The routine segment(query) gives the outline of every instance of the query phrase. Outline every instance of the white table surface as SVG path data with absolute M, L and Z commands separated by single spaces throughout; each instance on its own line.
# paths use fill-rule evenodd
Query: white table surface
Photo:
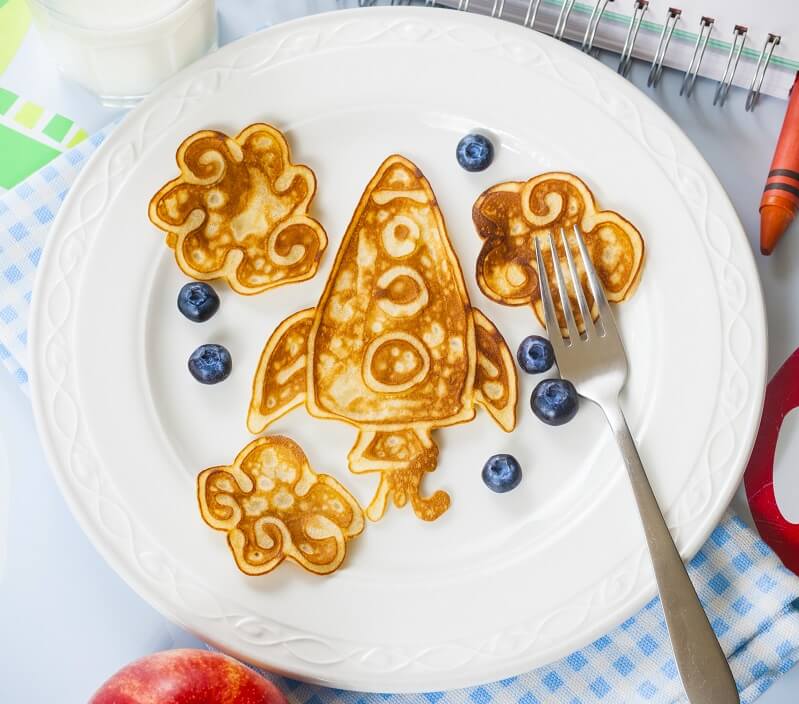
M 0 613 L 0 701 L 6 704 L 82 703 L 112 673 L 135 658 L 165 648 L 202 646 L 199 641 L 164 619 L 133 592 L 100 557 L 76 524 L 54 483 L 37 438 L 29 402 L 8 374 L 0 372 Z M 701 78 L 690 101 L 678 96 L 681 75 L 667 69 L 657 90 L 644 89 L 648 67 L 637 61 L 629 77 L 673 117 L 704 154 L 730 195 L 755 251 L 759 251 L 757 208 L 786 103 L 764 98 L 753 115 L 743 111 L 744 92 L 734 90 L 725 109 L 711 107 L 714 84 Z M 770 259 L 756 255 L 767 301 L 771 374 L 799 344 L 799 221 Z M 249 30 L 303 12 L 305 2 L 264 2 L 257 5 L 245 0 L 219 0 L 221 38 L 226 41 Z M 788 515 L 799 517 L 799 477 L 791 473 L 799 458 L 799 429 L 784 428 L 777 497 Z M 795 704 L 799 690 L 799 668 L 793 669 L 759 700 L 764 704 Z M 80 94 L 75 100 L 98 121 L 103 117 Z M 336 4 L 328 0 L 308 1 L 309 10 Z M 740 494 L 734 504 L 745 515 L 745 501 Z M 601 59 L 614 66 L 618 59 L 607 54 Z M 55 86 L 59 80 L 54 74 L 48 80 Z

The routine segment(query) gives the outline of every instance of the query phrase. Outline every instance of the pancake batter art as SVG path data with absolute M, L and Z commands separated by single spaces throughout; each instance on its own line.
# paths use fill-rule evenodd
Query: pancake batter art
M 176 157 L 180 175 L 158 191 L 149 204 L 149 216 L 154 225 L 166 234 L 166 244 L 174 250 L 178 265 L 185 274 L 199 280 L 224 279 L 239 294 L 257 294 L 275 286 L 309 279 L 316 273 L 321 255 L 327 244 L 327 235 L 319 223 L 306 214 L 316 189 L 315 175 L 308 167 L 291 163 L 288 144 L 280 131 L 268 124 L 252 124 L 234 138 L 217 131 L 203 130 L 188 137 L 179 147 Z
M 554 234 L 561 266 L 565 272 L 568 266 L 560 233 L 562 228 L 566 233 L 584 290 L 588 291 L 586 278 L 573 230 L 575 223 L 581 228 L 591 258 L 605 289 L 608 300 L 617 303 L 626 300 L 634 290 L 641 272 L 644 254 L 644 241 L 636 227 L 616 212 L 600 210 L 586 184 L 573 174 L 552 172 L 539 175 L 525 182 L 504 182 L 491 187 L 478 197 L 473 207 L 473 220 L 478 233 L 484 241 L 477 263 L 476 274 L 479 286 L 485 295 L 495 301 L 510 306 L 531 305 L 540 323 L 544 324 L 543 310 L 539 294 L 534 242 L 539 237 L 547 267 L 552 267 L 552 258 L 545 253 L 550 250 L 549 232 Z M 572 304 L 580 331 L 584 331 L 570 277 L 566 275 Z M 568 335 L 559 297 L 555 296 L 555 306 L 564 335 Z M 592 313 L 595 319 L 598 312 L 588 292 Z M 554 270 L 548 268 L 549 280 L 554 281 Z
M 476 404 L 483 406 L 504 431 L 515 427 L 517 383 L 513 358 L 497 329 L 481 312 L 471 307 L 460 268 L 431 186 L 416 166 L 401 155 L 388 156 L 368 184 L 341 243 L 330 277 L 316 308 L 300 311 L 283 322 L 266 343 L 254 380 L 247 427 L 255 434 L 291 409 L 303 403 L 311 416 L 347 421 L 360 431 L 349 455 L 349 467 L 354 473 L 380 472 L 379 488 L 366 513 L 372 521 L 382 517 L 390 499 L 400 508 L 409 502 L 418 517 L 433 521 L 449 508 L 450 498 L 443 490 L 423 497 L 420 485 L 425 473 L 435 470 L 439 453 L 431 432 L 437 428 L 473 420 Z
M 206 469 L 198 477 L 198 499 L 203 520 L 212 528 L 226 532 L 229 546 L 239 569 L 247 575 L 260 575 L 273 571 L 285 558 L 293 561 L 309 571 L 320 575 L 334 572 L 344 561 L 348 542 L 364 530 L 363 510 L 349 492 L 332 477 L 313 472 L 301 447 L 287 437 L 271 436 L 257 439 L 246 446 L 231 465 Z

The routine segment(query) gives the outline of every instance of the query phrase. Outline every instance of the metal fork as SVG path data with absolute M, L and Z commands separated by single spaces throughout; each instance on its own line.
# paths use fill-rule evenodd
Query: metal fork
M 561 375 L 572 382 L 580 395 L 600 406 L 606 417 L 622 455 L 632 487 L 643 526 L 678 669 L 690 704 L 729 704 L 739 702 L 737 689 L 727 661 L 698 598 L 657 503 L 620 405 L 619 394 L 626 381 L 628 370 L 627 357 L 603 288 L 591 261 L 579 228 L 575 224 L 574 232 L 598 315 L 595 326 L 564 229 L 560 231 L 575 295 L 586 332 L 581 336 L 572 310 L 552 231 L 549 236 L 555 276 L 569 337 L 564 339 L 555 310 L 540 243 L 536 237 L 535 246 L 540 288 L 547 329 Z

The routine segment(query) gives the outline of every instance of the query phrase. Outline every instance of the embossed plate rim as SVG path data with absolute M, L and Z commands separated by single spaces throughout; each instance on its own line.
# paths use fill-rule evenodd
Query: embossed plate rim
M 609 101 L 606 112 L 628 102 L 644 135 L 639 108 L 654 116 L 675 154 L 672 165 L 664 163 L 684 178 L 703 178 L 732 230 L 727 246 L 736 247 L 755 303 L 749 330 L 756 364 L 748 370 L 749 423 L 737 450 L 735 471 L 729 471 L 700 530 L 695 530 L 683 547 L 686 555 L 695 552 L 717 521 L 735 489 L 753 441 L 765 383 L 765 314 L 751 252 L 729 201 L 706 163 L 675 125 L 634 88 L 602 66 L 559 43 L 510 24 L 444 10 L 400 8 L 377 8 L 370 10 L 341 11 L 281 25 L 233 44 L 184 71 L 134 111 L 101 147 L 79 177 L 58 216 L 40 266 L 31 321 L 32 396 L 40 435 L 58 482 L 79 523 L 101 553 L 143 597 L 173 619 L 232 653 L 319 683 L 376 691 L 412 691 L 460 686 L 503 677 L 544 662 L 539 652 L 514 660 L 486 647 L 488 639 L 464 640 L 416 650 L 342 641 L 314 642 L 314 634 L 295 631 L 260 615 L 245 613 L 210 592 L 191 575 L 172 568 L 147 530 L 136 530 L 103 480 L 102 465 L 92 454 L 91 442 L 81 442 L 80 391 L 69 374 L 70 320 L 74 320 L 70 285 L 78 285 L 81 272 L 81 238 L 92 236 L 92 224 L 100 220 L 96 195 L 120 177 L 135 155 L 136 139 L 128 146 L 124 137 L 138 124 L 140 140 L 148 127 L 147 118 L 170 99 L 179 99 L 182 111 L 206 80 L 215 85 L 235 71 L 259 72 L 284 51 L 311 54 L 318 48 L 289 41 L 304 37 L 313 26 L 326 27 L 342 47 L 380 43 L 394 29 L 408 42 L 431 40 L 430 34 L 480 30 L 509 61 L 521 61 L 525 50 L 535 47 L 554 73 L 575 68 L 580 75 L 571 84 L 597 92 L 591 99 Z M 647 561 L 643 553 L 632 555 L 617 574 L 635 585 L 625 607 L 547 650 L 550 660 L 595 637 L 645 602 L 653 592 L 651 581 L 641 585 Z M 720 263 L 720 276 L 743 276 L 727 258 Z M 135 545 L 147 559 L 130 558 Z M 429 30 L 420 37 L 413 34 L 413 28 Z M 363 36 L 351 33 L 362 22 Z M 244 64 L 260 54 L 260 63 Z M 54 268 L 61 269 L 61 277 L 52 276 Z M 593 83 L 580 84 L 587 76 Z

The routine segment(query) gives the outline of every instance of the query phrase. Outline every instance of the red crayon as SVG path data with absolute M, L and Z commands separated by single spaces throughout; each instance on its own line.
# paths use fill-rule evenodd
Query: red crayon
M 799 87 L 799 73 L 798 71 L 791 91 L 786 113 L 760 205 L 761 224 L 760 231 L 761 252 L 766 255 L 771 254 L 777 242 L 790 225 L 799 208 Z

